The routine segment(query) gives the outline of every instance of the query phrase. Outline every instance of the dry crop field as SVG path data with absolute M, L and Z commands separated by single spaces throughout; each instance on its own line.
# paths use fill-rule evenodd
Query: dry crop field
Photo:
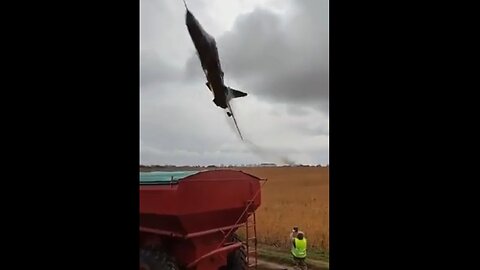
M 262 190 L 262 204 L 258 210 L 256 215 L 257 221 L 257 235 L 259 243 L 279 247 L 289 248 L 288 236 L 293 226 L 298 225 L 300 230 L 304 231 L 309 243 L 310 247 L 325 250 L 329 250 L 329 171 L 328 167 L 276 167 L 266 168 L 238 168 L 241 170 L 259 177 L 268 179 Z

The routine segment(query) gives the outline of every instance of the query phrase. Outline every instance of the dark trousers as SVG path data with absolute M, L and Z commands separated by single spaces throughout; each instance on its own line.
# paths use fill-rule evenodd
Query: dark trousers
M 302 270 L 307 270 L 307 266 L 305 262 L 305 258 L 298 258 L 294 256 L 293 257 L 293 261 L 294 259 L 295 266 Z

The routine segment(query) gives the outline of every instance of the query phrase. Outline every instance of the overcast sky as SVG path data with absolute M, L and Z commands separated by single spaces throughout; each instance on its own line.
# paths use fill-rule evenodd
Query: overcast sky
M 328 112 L 329 83 L 328 78 L 328 0 L 186 0 L 189 9 L 208 33 L 216 39 L 219 54 L 225 77 L 225 84 L 249 94 L 248 96 L 232 100 L 232 106 L 243 136 L 251 143 L 245 143 L 241 141 L 225 111 L 214 104 L 212 94 L 205 85 L 206 80 L 185 24 L 185 9 L 182 0 L 141 0 L 140 45 L 141 49 L 140 116 L 140 163 L 145 165 L 162 164 L 187 165 L 232 164 L 249 164 L 265 162 L 284 163 L 288 160 L 298 164 L 328 164 L 329 123 Z

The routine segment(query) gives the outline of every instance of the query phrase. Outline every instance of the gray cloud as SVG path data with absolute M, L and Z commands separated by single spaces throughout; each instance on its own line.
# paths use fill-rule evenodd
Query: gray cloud
M 295 1 L 296 8 L 291 11 L 288 16 L 282 16 L 271 11 L 263 9 L 258 9 L 238 17 L 232 30 L 217 38 L 220 56 L 225 75 L 226 81 L 233 81 L 241 85 L 233 88 L 241 88 L 245 91 L 271 101 L 312 107 L 325 112 L 328 108 L 328 22 L 326 1 Z M 188 77 L 197 80 L 203 77 L 196 55 L 191 55 L 186 65 L 186 72 Z
M 149 49 L 141 51 L 141 82 L 144 87 L 152 83 L 157 83 L 161 84 L 170 81 L 174 81 L 181 77 L 183 74 L 182 70 L 170 64 L 159 57 L 157 53 L 153 50 L 147 50 Z
M 266 151 L 267 155 L 261 155 L 239 139 L 224 112 L 212 103 L 213 96 L 204 84 L 205 78 L 185 25 L 185 10 L 181 1 L 141 0 L 141 101 L 140 136 L 141 164 L 241 164 L 265 162 L 278 162 L 278 156 L 287 157 L 297 163 L 328 163 L 328 24 L 326 1 L 290 1 L 288 13 L 278 13 L 269 8 L 245 9 L 241 14 L 222 2 L 228 14 L 237 14 L 230 21 L 228 30 L 223 26 L 226 16 L 217 16 L 221 9 L 216 9 L 208 0 L 189 1 L 188 5 L 208 32 L 216 38 L 222 65 L 225 75 L 226 84 L 251 94 L 232 103 L 244 136 Z

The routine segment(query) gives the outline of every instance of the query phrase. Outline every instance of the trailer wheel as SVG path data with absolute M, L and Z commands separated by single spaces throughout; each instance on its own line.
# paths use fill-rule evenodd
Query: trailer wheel
M 244 270 L 248 269 L 246 251 L 245 245 L 242 245 L 241 247 L 229 253 L 227 257 L 227 265 L 226 269 L 229 270 Z M 240 242 L 242 242 L 241 241 L 235 233 L 233 236 L 233 241 Z
M 146 250 L 140 250 L 140 270 L 179 270 L 178 266 L 172 257 L 168 256 L 165 252 L 160 251 Z

